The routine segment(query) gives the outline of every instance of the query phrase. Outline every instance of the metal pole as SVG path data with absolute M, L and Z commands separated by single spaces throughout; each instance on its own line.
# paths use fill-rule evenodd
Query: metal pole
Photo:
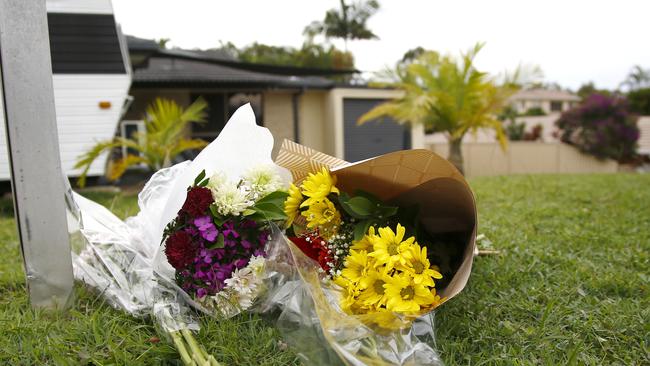
M 44 0 L 0 0 L 0 76 L 9 154 L 14 207 L 24 262 L 30 301 L 33 307 L 61 307 L 66 305 L 72 291 L 73 281 L 70 246 L 67 228 L 63 185 L 56 122 L 46 9 Z

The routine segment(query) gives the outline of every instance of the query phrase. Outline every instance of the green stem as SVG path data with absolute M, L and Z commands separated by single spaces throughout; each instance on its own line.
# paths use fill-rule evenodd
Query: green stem
M 204 365 L 206 361 L 203 356 L 203 352 L 201 351 L 200 347 L 194 338 L 191 332 L 187 329 L 182 329 L 181 332 L 191 351 L 196 362 L 201 365 Z
M 183 342 L 183 340 L 178 331 L 174 331 L 176 332 L 171 332 L 171 334 L 172 338 L 177 350 L 179 353 L 181 357 L 182 362 L 187 366 L 194 364 L 193 360 L 192 362 L 192 357 L 188 354 L 187 350 Z

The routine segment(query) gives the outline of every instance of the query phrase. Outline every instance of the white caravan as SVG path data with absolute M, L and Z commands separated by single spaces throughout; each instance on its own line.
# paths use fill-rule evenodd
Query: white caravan
M 80 170 L 73 168 L 79 156 L 93 146 L 97 141 L 111 139 L 115 134 L 124 109 L 130 98 L 128 94 L 131 82 L 131 71 L 126 41 L 115 21 L 111 0 L 47 0 L 48 23 L 52 61 L 55 104 L 62 167 L 67 176 L 74 177 L 80 175 Z M 10 180 L 10 174 L 4 122 L 0 128 L 0 180 Z M 107 156 L 105 154 L 91 165 L 88 176 L 103 175 Z M 0 108 L 0 121 L 4 121 L 4 108 Z

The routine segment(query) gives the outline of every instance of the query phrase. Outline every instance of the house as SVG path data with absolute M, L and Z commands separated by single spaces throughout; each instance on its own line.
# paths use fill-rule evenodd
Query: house
M 109 139 L 113 137 L 129 99 L 128 94 L 131 82 L 131 69 L 125 40 L 115 20 L 110 0 L 47 0 L 48 21 L 56 114 L 62 168 L 68 176 L 78 176 L 80 171 L 73 168 L 79 156 L 92 147 L 95 141 Z M 0 181 L 9 180 L 10 174 L 5 129 L 0 127 Z M 93 163 L 89 170 L 89 175 L 101 175 L 104 171 L 106 159 L 106 154 Z M 0 104 L 0 120 L 4 119 L 2 106 Z
M 520 114 L 527 114 L 536 109 L 547 115 L 557 115 L 571 108 L 579 103 L 581 99 L 576 95 L 566 91 L 560 90 L 554 90 L 536 88 L 530 89 L 520 90 L 510 98 L 512 108 Z
M 412 129 L 389 120 L 357 126 L 356 121 L 364 113 L 379 103 L 399 95 L 398 91 L 386 89 L 375 89 L 360 85 L 334 82 L 331 77 L 354 74 L 357 70 L 332 70 L 246 63 L 238 61 L 222 51 L 202 51 L 159 48 L 154 41 L 128 36 L 128 45 L 133 65 L 133 83 L 129 94 L 135 99 L 125 117 L 122 133 L 128 135 L 130 130 L 141 129 L 141 122 L 147 106 L 158 97 L 173 99 L 182 106 L 186 106 L 201 96 L 209 105 L 207 124 L 192 126 L 191 136 L 209 141 L 216 137 L 232 113 L 242 104 L 251 103 L 259 122 L 269 129 L 275 137 L 275 153 L 285 137 L 328 154 L 351 161 L 355 161 L 396 150 L 423 146 L 423 130 L 419 128 Z
M 572 108 L 580 102 L 580 97 L 569 92 L 558 90 L 541 89 L 537 88 L 521 90 L 514 94 L 509 101 L 511 107 L 519 114 L 515 119 L 517 123 L 522 123 L 526 126 L 524 131 L 530 131 L 536 126 L 541 126 L 541 141 L 546 142 L 555 142 L 559 141 L 555 133 L 557 129 L 555 123 L 562 113 Z M 481 130 L 474 134 L 466 134 L 463 140 L 464 142 L 491 143 L 496 141 L 496 134 L 491 130 Z M 437 144 L 446 143 L 446 137 L 442 134 L 434 134 L 426 137 L 427 143 Z

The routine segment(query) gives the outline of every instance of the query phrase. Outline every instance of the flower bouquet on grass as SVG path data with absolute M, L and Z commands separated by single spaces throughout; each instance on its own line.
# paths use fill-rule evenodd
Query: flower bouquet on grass
M 290 170 L 294 178 L 285 205 L 289 257 L 295 266 L 292 286 L 297 289 L 287 300 L 279 324 L 288 340 L 310 364 L 389 364 L 436 365 L 441 363 L 432 345 L 434 341 L 432 310 L 461 291 L 468 279 L 472 261 L 476 228 L 476 214 L 473 196 L 463 177 L 445 160 L 426 150 L 399 151 L 354 164 L 350 164 L 290 142 L 285 142 L 276 162 Z M 314 351 L 316 341 L 329 346 L 327 351 Z
M 231 181 L 220 171 L 207 178 L 203 170 L 187 190 L 187 197 L 176 218 L 169 223 L 163 233 L 164 250 L 167 261 L 174 269 L 174 281 L 189 297 L 209 313 L 229 317 L 250 308 L 264 289 L 263 280 L 266 244 L 271 238 L 271 224 L 282 222 L 286 218 L 281 207 L 288 194 L 282 190 L 284 184 L 280 176 L 272 167 L 259 167 L 246 173 L 237 181 Z
M 236 111 L 217 138 L 192 161 L 180 163 L 156 172 L 138 195 L 139 214 L 123 221 L 104 207 L 69 190 L 66 196 L 69 211 L 74 273 L 76 278 L 95 288 L 113 306 L 136 316 L 152 316 L 162 333 L 169 336 L 186 365 L 216 365 L 218 357 L 212 357 L 197 342 L 192 333 L 199 329 L 191 308 L 218 318 L 230 317 L 242 311 L 252 311 L 256 303 L 263 303 L 265 288 L 265 266 L 282 237 L 275 223 L 284 221 L 283 205 L 290 180 L 289 171 L 274 164 L 271 158 L 273 139 L 268 129 L 256 125 L 252 108 L 247 104 Z

